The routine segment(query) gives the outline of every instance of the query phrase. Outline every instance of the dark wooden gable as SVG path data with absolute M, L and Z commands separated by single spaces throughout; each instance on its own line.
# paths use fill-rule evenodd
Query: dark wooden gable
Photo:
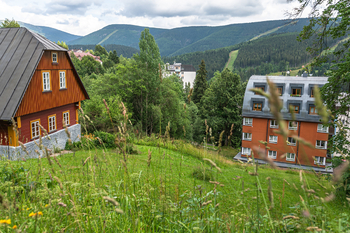
M 88 95 L 83 87 L 79 77 L 76 72 L 67 52 L 64 51 L 45 51 L 34 73 L 27 90 L 17 111 L 16 116 L 21 116 L 69 104 L 78 102 L 87 99 Z M 50 81 L 51 91 L 44 92 L 42 89 L 43 84 L 42 81 L 42 72 L 50 72 Z M 60 89 L 59 71 L 65 71 L 66 75 L 66 81 L 67 89 Z M 52 52 L 58 53 L 58 63 L 52 63 L 51 56 Z
M 89 98 L 79 77 L 74 68 L 67 53 L 67 50 L 48 40 L 40 35 L 33 32 L 25 28 L 2 28 L 0 31 L 0 120 L 9 120 L 16 115 L 17 110 L 20 105 L 32 78 L 36 74 L 36 69 L 45 51 L 55 51 L 65 53 L 77 80 L 81 89 L 84 93 L 85 98 Z M 35 102 L 36 98 L 29 101 Z

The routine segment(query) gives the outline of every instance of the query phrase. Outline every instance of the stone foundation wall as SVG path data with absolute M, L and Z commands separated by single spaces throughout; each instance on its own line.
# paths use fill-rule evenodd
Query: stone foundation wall
M 8 146 L 0 146 L 0 158 L 6 158 L 12 160 L 16 160 L 24 158 L 38 158 L 39 154 L 35 152 L 35 149 L 39 151 L 40 156 L 43 156 L 46 147 L 53 150 L 56 146 L 56 148 L 64 149 L 67 141 L 68 137 L 64 129 L 63 129 L 56 132 L 52 133 L 45 137 L 42 137 L 42 149 L 39 148 L 39 139 L 29 142 L 24 144 L 28 153 L 28 154 L 23 150 L 21 146 L 16 147 Z M 80 141 L 79 137 L 81 136 L 81 124 L 76 124 L 67 128 L 70 133 L 70 137 L 73 142 Z

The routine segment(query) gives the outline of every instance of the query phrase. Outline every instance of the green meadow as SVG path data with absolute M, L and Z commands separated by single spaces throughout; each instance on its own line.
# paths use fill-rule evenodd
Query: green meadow
M 349 204 L 342 202 L 332 194 L 337 186 L 330 181 L 330 176 L 307 171 L 271 169 L 270 165 L 256 165 L 253 160 L 248 163 L 233 161 L 230 152 L 237 153 L 227 148 L 220 150 L 210 150 L 181 141 L 145 138 L 135 141 L 133 154 L 123 153 L 123 149 L 99 149 L 92 147 L 65 154 L 61 154 L 23 161 L 1 161 L 0 165 L 1 221 L 0 232 L 311 232 L 343 232 L 350 231 L 349 221 Z

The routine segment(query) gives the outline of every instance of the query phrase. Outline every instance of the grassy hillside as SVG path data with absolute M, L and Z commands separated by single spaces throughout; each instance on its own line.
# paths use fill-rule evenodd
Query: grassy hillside
M 55 42 L 60 41 L 68 42 L 81 38 L 81 36 L 75 35 L 59 30 L 49 27 L 41 26 L 37 26 L 29 24 L 22 22 L 17 22 L 19 23 L 21 27 L 25 27 L 35 32 L 44 36 L 48 39 Z
M 227 68 L 232 71 L 234 67 L 234 63 L 237 57 L 239 50 L 234 50 L 230 52 L 228 61 L 227 62 L 225 66 L 225 68 Z
M 116 151 L 104 150 L 79 151 L 74 154 L 67 154 L 55 157 L 38 159 L 30 159 L 26 161 L 1 161 L 0 176 L 3 182 L 0 187 L 2 207 L 0 213 L 4 222 L 1 226 L 1 231 L 10 232 L 15 228 L 20 231 L 33 232 L 146 232 L 307 232 L 307 227 L 318 227 L 327 232 L 341 232 L 349 230 L 347 219 L 350 213 L 348 203 L 342 203 L 337 200 L 321 202 L 333 189 L 326 176 L 309 172 L 302 172 L 291 170 L 274 170 L 265 165 L 257 167 L 252 164 L 240 164 L 224 158 L 214 152 L 205 151 L 180 142 L 168 143 L 147 140 L 137 142 L 144 145 L 137 145 L 138 154 L 124 156 Z M 162 147 L 145 146 L 145 144 L 154 144 Z M 206 161 L 202 158 L 210 158 L 213 162 Z
M 280 20 L 239 24 L 234 24 L 223 26 L 210 27 L 208 26 L 198 26 L 169 29 L 150 28 L 150 32 L 155 38 L 160 50 L 161 56 L 174 56 L 192 52 L 210 50 L 229 46 L 244 42 L 260 36 L 262 35 L 271 33 L 277 30 L 277 32 L 283 28 L 288 31 L 297 31 L 308 22 L 306 19 L 302 19 L 297 23 L 298 27 L 286 25 L 287 21 Z M 88 35 L 73 41 L 70 41 L 69 44 L 118 44 L 138 48 L 138 45 L 140 34 L 144 27 L 129 25 L 116 25 L 110 25 Z

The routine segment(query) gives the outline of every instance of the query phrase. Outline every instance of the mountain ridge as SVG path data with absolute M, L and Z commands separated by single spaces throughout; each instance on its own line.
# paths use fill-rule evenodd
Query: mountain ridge
M 246 23 L 232 24 L 220 26 L 191 26 L 168 29 L 149 27 L 150 32 L 154 37 L 157 43 L 162 56 L 174 56 L 192 52 L 203 51 L 225 47 L 248 41 L 261 34 L 276 29 L 273 33 L 286 32 L 294 32 L 302 30 L 302 27 L 308 24 L 309 19 L 301 18 L 296 24 L 290 25 L 290 21 L 282 20 L 276 20 Z M 138 48 L 138 44 L 141 32 L 148 27 L 124 24 L 111 24 L 100 29 L 85 36 L 68 42 L 68 44 L 97 44 L 102 41 L 101 45 L 108 44 L 118 44 Z

